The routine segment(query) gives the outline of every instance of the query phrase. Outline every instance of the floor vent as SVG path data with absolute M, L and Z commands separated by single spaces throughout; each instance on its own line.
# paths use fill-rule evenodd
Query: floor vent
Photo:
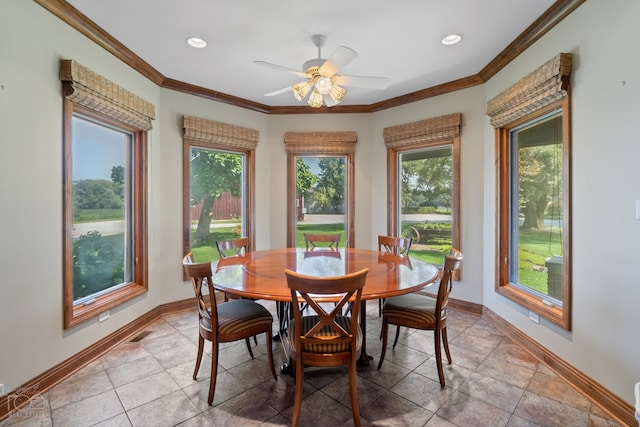
M 129 342 L 138 342 L 145 338 L 145 337 L 151 333 L 151 331 L 144 331 L 142 332 L 130 340 Z

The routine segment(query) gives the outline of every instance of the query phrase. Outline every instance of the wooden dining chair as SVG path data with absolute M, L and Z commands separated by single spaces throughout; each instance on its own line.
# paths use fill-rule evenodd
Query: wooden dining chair
M 216 247 L 218 251 L 220 258 L 225 258 L 233 256 L 243 256 L 247 251 L 249 242 L 248 237 L 243 237 L 235 239 L 225 240 L 216 241 Z
M 383 235 L 378 235 L 377 244 L 378 242 L 378 250 L 381 255 L 385 256 L 385 255 L 408 256 L 413 240 L 412 238 L 406 238 Z M 384 299 L 378 299 L 379 311 L 379 318 L 382 313 L 382 306 L 384 302 Z
M 341 241 L 341 233 L 326 234 L 304 233 L 304 235 L 306 250 L 308 251 L 316 249 L 325 249 L 338 250 L 340 239 Z
M 383 343 L 378 368 L 382 366 L 386 353 L 388 329 L 389 323 L 397 326 L 393 347 L 395 348 L 399 335 L 400 326 L 424 330 L 434 330 L 434 336 L 436 361 L 440 385 L 445 388 L 445 379 L 442 361 L 442 351 L 441 347 L 443 343 L 448 362 L 452 363 L 451 355 L 449 349 L 447 335 L 447 312 L 448 300 L 453 284 L 453 274 L 460 269 L 463 256 L 461 252 L 456 249 L 452 248 L 449 255 L 444 257 L 444 264 L 436 298 L 421 294 L 413 293 L 397 296 L 386 299 L 382 311 L 382 329 Z
M 247 236 L 235 239 L 215 241 L 215 242 L 220 258 L 221 259 L 242 256 L 244 256 L 248 250 L 248 245 L 249 241 Z M 224 292 L 224 302 L 229 301 L 229 299 L 237 299 L 237 297 L 231 296 Z
M 403 256 L 408 256 L 410 251 L 413 240 L 412 238 L 408 238 L 396 237 L 384 235 L 378 235 L 378 251 L 382 254 L 391 254 Z
M 241 299 L 216 304 L 212 277 L 211 262 L 194 263 L 190 252 L 183 259 L 183 266 L 187 276 L 191 278 L 198 309 L 199 334 L 196 364 L 193 375 L 193 380 L 197 379 L 203 353 L 205 340 L 212 342 L 210 383 L 207 403 L 211 406 L 214 396 L 217 374 L 219 343 L 238 341 L 244 339 L 250 355 L 254 358 L 249 339 L 250 337 L 265 333 L 268 358 L 272 375 L 277 380 L 273 361 L 271 337 L 273 318 L 269 311 L 263 306 L 251 300 Z M 211 297 L 209 305 L 206 300 L 207 295 Z M 208 289 L 208 295 L 203 291 Z
M 287 269 L 285 273 L 292 300 L 293 322 L 289 327 L 290 351 L 295 377 L 295 394 L 292 426 L 297 426 L 300 418 L 304 380 L 304 366 L 326 367 L 347 365 L 348 369 L 350 399 L 354 425 L 361 426 L 360 420 L 356 381 L 356 362 L 361 353 L 363 335 L 358 323 L 358 314 L 363 288 L 365 284 L 368 269 L 337 277 L 319 277 L 302 275 Z M 301 306 L 295 302 L 305 302 L 314 314 L 302 316 Z M 342 316 L 342 309 L 348 302 L 353 305 L 351 316 Z M 337 304 L 322 304 L 322 300 L 337 301 Z M 331 308 L 328 313 L 324 308 Z

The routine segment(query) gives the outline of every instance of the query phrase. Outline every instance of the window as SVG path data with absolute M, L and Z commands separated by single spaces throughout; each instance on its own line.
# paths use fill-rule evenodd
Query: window
M 390 207 L 388 230 L 390 234 L 413 238 L 411 255 L 435 264 L 442 264 L 443 258 L 454 247 L 460 250 L 459 189 L 460 170 L 459 163 L 459 127 L 461 114 L 453 114 L 384 129 L 385 143 L 388 149 L 389 190 L 388 195 Z
M 146 166 L 146 130 L 151 129 L 151 121 L 155 113 L 152 105 L 130 93 L 73 61 L 66 60 L 61 62 L 60 72 L 64 94 L 64 163 L 63 167 L 64 207 L 64 326 L 68 328 L 147 291 Z
M 184 120 L 183 192 L 184 196 L 183 217 L 184 254 L 191 251 L 196 261 L 214 260 L 220 257 L 214 243 L 218 240 L 226 240 L 242 237 L 249 237 L 249 249 L 253 248 L 254 232 L 253 194 L 255 162 L 254 154 L 259 135 L 257 131 L 185 115 Z
M 285 149 L 287 153 L 287 198 L 288 202 L 287 213 L 287 247 L 305 246 L 302 233 L 307 232 L 334 233 L 342 230 L 344 246 L 353 247 L 355 242 L 354 223 L 354 171 L 353 162 L 356 140 L 356 132 L 315 132 L 303 133 L 287 132 L 285 136 Z M 304 208 L 312 209 L 321 218 L 333 218 L 332 220 L 313 228 L 304 221 Z
M 345 220 L 345 206 L 346 184 L 345 180 L 346 164 L 346 158 L 342 156 L 302 156 L 296 158 L 296 176 L 297 196 L 296 247 L 305 247 L 304 233 L 318 233 L 323 234 L 340 233 L 342 238 L 338 245 L 344 246 L 346 237 Z
M 561 54 L 499 96 L 490 101 L 488 110 L 496 129 L 498 164 L 498 258 L 496 291 L 531 311 L 565 328 L 570 329 L 571 294 L 570 219 L 570 127 L 568 74 L 570 67 L 570 58 Z M 516 96 L 525 87 L 531 88 L 537 85 L 546 89 L 533 91 L 538 94 L 535 104 L 521 101 L 537 96 Z M 500 104 L 507 104 L 517 98 L 520 105 L 511 105 L 509 115 L 498 114 Z M 534 81 L 544 75 L 546 82 Z

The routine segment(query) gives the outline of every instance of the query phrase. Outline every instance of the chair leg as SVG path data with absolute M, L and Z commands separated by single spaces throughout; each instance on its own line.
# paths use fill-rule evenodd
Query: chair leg
M 275 371 L 274 364 L 272 349 L 271 330 L 269 327 L 269 331 L 265 332 L 266 344 L 268 356 L 269 363 L 272 375 L 277 382 L 277 375 Z
M 396 325 L 396 332 L 394 342 L 392 347 L 394 350 L 398 341 L 399 336 L 400 326 L 398 325 Z
M 440 329 L 436 328 L 434 332 L 435 346 L 435 352 L 437 368 L 440 383 L 443 388 L 445 387 L 445 380 L 442 362 L 442 357 L 441 340 Z
M 378 303 L 379 307 L 379 317 L 382 317 L 382 312 L 383 304 L 385 300 L 386 299 L 380 299 L 378 300 L 379 304 Z
M 379 370 L 381 367 L 383 363 L 385 357 L 387 344 L 388 328 L 388 323 L 384 320 L 384 316 L 383 318 L 383 322 L 381 332 L 381 336 L 383 341 L 382 346 L 381 352 L 377 369 Z
M 293 412 L 292 427 L 297 427 L 299 423 L 303 391 L 304 381 L 304 366 L 302 362 L 298 363 L 295 363 L 295 388 L 294 407 Z
M 442 328 L 442 333 L 441 331 L 442 336 L 442 340 L 447 358 L 449 364 L 453 363 L 452 362 L 451 354 L 450 353 L 448 344 L 447 331 L 446 326 Z
M 254 342 L 257 346 L 258 343 L 257 340 L 257 336 L 258 335 L 254 336 Z
M 248 338 L 245 339 L 245 340 L 248 351 L 252 359 L 254 358 L 253 352 L 252 351 L 250 343 L 250 339 Z
M 204 346 L 204 338 L 200 335 L 199 334 L 198 345 L 198 349 L 197 354 L 196 363 L 193 375 L 193 379 L 195 380 L 197 379 L 197 375 L 199 370 L 202 358 Z
M 211 357 L 212 361 L 211 368 L 211 373 L 209 390 L 207 403 L 211 406 L 213 401 L 217 377 L 218 356 L 219 346 L 217 342 L 212 342 L 212 352 Z
M 350 396 L 350 400 L 352 408 L 353 419 L 355 427 L 361 427 L 359 407 L 357 395 L 356 363 L 354 359 L 349 366 L 349 380 Z

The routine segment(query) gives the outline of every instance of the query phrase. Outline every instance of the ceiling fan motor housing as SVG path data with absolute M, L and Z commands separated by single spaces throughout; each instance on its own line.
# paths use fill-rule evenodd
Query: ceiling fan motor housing
M 326 61 L 326 59 L 320 58 L 314 58 L 316 59 L 311 59 L 307 61 L 303 64 L 302 69 L 307 73 L 312 75 L 318 73 L 319 73 L 319 69 Z M 314 70 L 309 70 L 312 68 L 316 68 L 315 73 L 314 72 Z

